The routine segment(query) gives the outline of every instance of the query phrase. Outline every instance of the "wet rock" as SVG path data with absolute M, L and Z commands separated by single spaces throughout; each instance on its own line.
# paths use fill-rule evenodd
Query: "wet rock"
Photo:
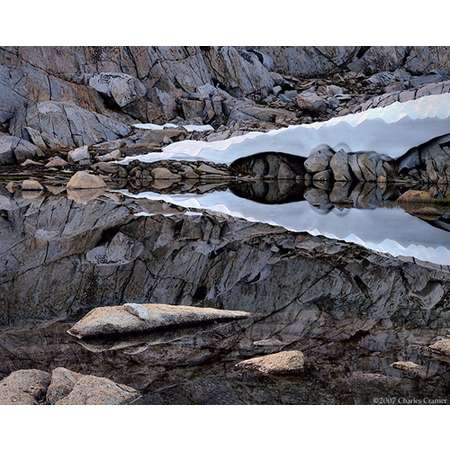
M 37 181 L 35 180 L 24 180 L 22 183 L 21 187 L 22 191 L 40 191 L 44 190 L 43 186 Z
M 302 371 L 304 367 L 304 354 L 300 351 L 283 351 L 281 352 L 259 357 L 249 359 L 241 362 L 236 365 L 237 368 L 252 371 L 260 372 L 264 374 L 277 375 L 283 375 L 296 374 Z
M 29 370 L 18 370 L 12 373 L 4 379 L 0 381 L 0 405 L 11 405 L 15 404 L 26 405 L 32 405 L 41 403 L 45 398 L 46 391 L 50 381 L 50 375 L 46 372 L 39 370 L 31 369 Z
M 89 151 L 89 146 L 85 145 L 84 145 L 68 152 L 68 159 L 73 162 L 76 163 L 86 163 L 86 164 L 90 163 L 91 159 Z
M 72 371 L 62 367 L 60 367 L 53 370 L 51 374 L 51 379 L 46 395 L 46 399 L 47 403 L 54 404 L 63 399 L 70 394 L 73 389 L 75 385 L 80 379 L 83 375 Z
M 343 181 L 341 182 L 351 181 L 352 179 L 349 168 L 348 155 L 344 150 L 340 150 L 331 157 L 329 165 L 333 173 L 334 179 L 337 181 Z
M 314 92 L 305 91 L 300 94 L 296 96 L 296 103 L 300 110 L 308 112 L 312 114 L 317 114 L 326 112 L 327 108 L 327 102 L 321 97 Z
M 122 384 L 118 384 L 107 378 L 99 377 L 88 375 L 83 375 L 77 380 L 69 394 L 55 403 L 59 405 L 118 405 L 129 404 L 138 399 L 140 395 L 138 391 L 128 386 Z
M 79 171 L 74 174 L 71 178 L 67 184 L 67 189 L 94 189 L 105 188 L 106 184 L 102 178 L 96 175 L 91 174 L 85 171 Z
M 408 190 L 400 196 L 397 200 L 400 203 L 424 203 L 433 202 L 433 198 L 429 191 Z
M 313 150 L 310 156 L 306 159 L 304 164 L 307 171 L 313 173 L 325 171 L 329 167 L 330 161 L 334 153 L 330 147 L 326 145 L 322 145 L 317 148 Z
M 64 167 L 69 164 L 63 158 L 56 156 L 51 158 L 50 158 L 48 162 L 48 163 L 44 166 L 48 168 L 57 167 Z
M 135 315 L 133 310 L 129 306 L 103 307 L 94 309 L 72 327 L 69 331 L 69 333 L 79 338 L 103 335 L 144 332 L 167 327 L 177 327 L 195 324 L 224 320 L 239 320 L 250 316 L 248 312 L 238 311 L 222 310 L 211 308 L 205 308 L 177 305 L 149 304 L 145 304 L 141 306 L 149 312 L 150 320 L 142 320 L 142 314 Z
M 134 77 L 124 73 L 106 73 L 102 72 L 94 75 L 89 78 L 88 85 L 100 93 L 104 94 L 112 98 L 119 107 L 124 107 L 146 95 L 147 90 L 144 84 Z
M 401 371 L 407 375 L 414 377 L 423 378 L 427 378 L 427 371 L 425 367 L 421 365 L 415 363 L 411 361 L 398 361 L 391 364 L 391 367 Z

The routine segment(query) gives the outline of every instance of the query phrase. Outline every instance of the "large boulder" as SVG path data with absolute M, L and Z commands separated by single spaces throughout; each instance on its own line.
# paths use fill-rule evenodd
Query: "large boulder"
M 106 378 L 88 375 L 82 375 L 75 383 L 72 389 L 68 395 L 61 399 L 55 402 L 59 405 L 118 405 L 129 404 L 138 399 L 140 396 L 139 392 L 132 388 L 122 384 L 118 384 Z
M 67 189 L 99 189 L 106 188 L 106 184 L 100 176 L 91 174 L 86 171 L 79 171 L 74 174 L 69 181 L 67 185 Z
M 322 145 L 313 150 L 310 156 L 306 159 L 304 164 L 307 171 L 311 173 L 321 172 L 327 170 L 329 167 L 330 161 L 334 154 L 333 150 L 327 145 Z
M 42 139 L 46 146 L 53 149 L 64 148 L 74 148 L 119 138 L 131 133 L 131 127 L 103 115 L 92 112 L 70 103 L 62 102 L 46 101 L 36 103 L 20 110 L 14 118 L 10 127 L 11 134 L 29 140 L 34 140 L 36 135 Z M 28 128 L 34 129 L 37 135 L 30 134 Z
M 112 98 L 119 107 L 124 107 L 146 95 L 147 90 L 144 84 L 134 77 L 123 73 L 100 73 L 90 76 L 88 82 L 89 86 L 96 90 L 98 92 Z
M 96 308 L 89 313 L 74 325 L 68 332 L 72 335 L 80 338 L 105 335 L 129 333 L 146 332 L 162 328 L 181 326 L 225 320 L 237 320 L 249 317 L 249 313 L 241 311 L 221 310 L 217 309 L 178 305 L 150 304 L 126 304 L 121 306 L 103 307 Z
M 50 382 L 50 375 L 46 372 L 39 370 L 32 369 L 28 370 L 19 370 L 12 373 L 4 379 L 0 381 L 0 405 L 11 405 L 13 404 L 28 405 L 38 404 L 44 401 L 46 392 Z
M 0 165 L 12 164 L 17 163 L 23 163 L 26 159 L 33 158 L 37 154 L 39 150 L 37 146 L 25 140 L 18 137 L 4 134 L 0 134 Z

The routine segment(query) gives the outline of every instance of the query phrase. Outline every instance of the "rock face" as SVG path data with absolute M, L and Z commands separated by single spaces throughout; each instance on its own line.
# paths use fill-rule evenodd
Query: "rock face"
M 110 335 L 128 333 L 148 332 L 157 329 L 171 327 L 177 327 L 223 320 L 237 320 L 249 317 L 249 313 L 241 311 L 232 311 L 209 308 L 202 308 L 187 306 L 178 306 L 159 304 L 150 304 L 138 305 L 131 304 L 123 306 L 96 308 L 79 321 L 68 332 L 79 338 L 93 336 Z
M 236 365 L 236 367 L 241 369 L 260 372 L 264 374 L 277 375 L 295 374 L 301 371 L 304 366 L 304 354 L 300 351 L 284 351 L 281 352 L 259 357 L 249 359 L 241 362 Z
M 91 174 L 85 171 L 78 171 L 72 176 L 67 185 L 67 189 L 99 189 L 106 188 L 106 184 L 102 178 L 96 175 Z
M 7 377 L 0 381 L 0 405 L 11 405 L 15 404 L 20 405 L 32 405 L 41 403 L 44 401 L 46 392 L 50 382 L 50 377 L 48 373 L 40 370 L 29 369 L 31 370 L 19 370 L 11 374 Z
M 70 103 L 62 102 L 47 101 L 33 104 L 18 111 L 11 125 L 10 130 L 13 135 L 30 140 L 39 145 L 42 141 L 49 149 L 74 148 L 85 145 L 89 145 L 122 137 L 130 133 L 131 128 L 124 124 L 97 113 L 89 111 Z M 30 135 L 29 129 L 34 130 Z

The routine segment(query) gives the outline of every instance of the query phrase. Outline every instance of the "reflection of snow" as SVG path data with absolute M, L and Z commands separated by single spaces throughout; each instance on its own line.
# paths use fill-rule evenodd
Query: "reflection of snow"
M 165 159 L 188 160 L 207 160 L 220 163 L 229 163 L 241 157 L 268 151 L 284 152 L 305 157 L 309 155 L 314 148 L 321 144 L 327 144 L 336 149 L 342 148 L 348 152 L 373 151 L 397 158 L 408 150 L 433 138 L 450 132 L 450 93 L 423 97 L 409 102 L 395 103 L 384 108 L 374 108 L 363 112 L 335 118 L 328 121 L 289 127 L 264 133 L 254 132 L 224 140 L 211 142 L 195 141 L 182 141 L 171 144 L 164 148 L 162 152 L 130 157 L 123 160 L 125 164 L 134 159 L 149 162 Z
M 226 214 L 253 222 L 260 222 L 280 226 L 292 231 L 303 231 L 313 235 L 318 235 L 354 243 L 373 250 L 391 254 L 395 256 L 405 256 L 444 265 L 450 265 L 450 233 L 432 226 L 398 208 L 356 209 L 347 209 L 346 214 L 322 213 L 305 201 L 288 203 L 280 205 L 262 204 L 238 197 L 228 191 L 207 193 L 203 195 L 189 194 L 162 194 L 151 192 L 132 194 L 126 191 L 120 191 L 128 196 L 163 201 L 183 207 L 203 209 Z

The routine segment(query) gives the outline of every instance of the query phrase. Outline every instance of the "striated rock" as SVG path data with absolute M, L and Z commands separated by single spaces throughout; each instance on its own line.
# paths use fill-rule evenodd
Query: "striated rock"
M 310 156 L 305 160 L 304 164 L 307 171 L 313 173 L 325 171 L 329 166 L 330 161 L 334 153 L 332 149 L 327 145 L 322 145 L 317 148 L 313 150 Z
M 46 372 L 39 370 L 31 369 L 29 370 L 18 370 L 12 373 L 4 379 L 0 381 L 0 405 L 11 405 L 15 404 L 24 405 L 32 405 L 41 403 L 45 398 L 45 394 L 50 381 L 50 375 Z
M 100 307 L 93 310 L 74 325 L 68 332 L 73 335 L 79 338 L 115 334 L 146 332 L 156 329 L 171 327 L 177 327 L 195 324 L 224 320 L 239 320 L 250 316 L 250 313 L 240 311 L 222 310 L 211 308 L 205 308 L 177 305 L 151 304 L 146 304 L 133 308 L 129 306 Z M 149 319 L 143 320 L 141 313 L 135 314 L 136 308 L 140 309 L 144 308 L 148 311 Z
M 340 150 L 331 157 L 329 165 L 333 173 L 334 179 L 337 181 L 347 182 L 352 180 L 352 176 L 351 176 L 349 168 L 348 155 L 344 150 Z
M 283 351 L 281 352 L 259 357 L 249 359 L 241 362 L 236 365 L 237 368 L 252 371 L 260 372 L 264 374 L 277 375 L 287 375 L 299 373 L 304 367 L 304 354 L 300 351 Z
M 391 364 L 391 367 L 401 371 L 407 375 L 414 377 L 423 378 L 427 378 L 427 371 L 425 367 L 421 365 L 415 363 L 411 361 L 398 361 Z
M 130 133 L 131 128 L 124 124 L 103 115 L 86 110 L 71 103 L 63 102 L 46 101 L 33 104 L 21 109 L 14 118 L 10 127 L 10 131 L 13 135 L 27 139 L 30 138 L 26 127 L 32 127 L 40 137 L 47 147 L 52 149 L 67 148 L 73 148 L 85 145 L 89 145 L 122 137 Z
M 137 100 L 145 96 L 147 91 L 145 85 L 136 78 L 124 73 L 98 73 L 89 78 L 88 85 L 100 93 L 104 94 L 112 98 L 119 107 L 124 107 Z
M 46 399 L 47 403 L 54 404 L 63 399 L 70 394 L 73 389 L 75 385 L 80 379 L 84 375 L 72 371 L 62 367 L 58 367 L 52 371 L 51 375 L 51 379 L 46 395 Z
M 22 183 L 21 187 L 22 191 L 40 191 L 44 190 L 43 186 L 37 181 L 35 180 L 24 180 Z
M 105 188 L 106 184 L 103 179 L 99 176 L 91 174 L 85 171 L 79 171 L 74 174 L 71 178 L 67 184 L 67 189 L 94 189 Z
M 0 134 L 0 165 L 12 164 L 16 163 L 23 163 L 26 159 L 34 157 L 38 152 L 38 148 L 31 143 L 23 139 L 19 138 L 15 136 L 5 135 Z

